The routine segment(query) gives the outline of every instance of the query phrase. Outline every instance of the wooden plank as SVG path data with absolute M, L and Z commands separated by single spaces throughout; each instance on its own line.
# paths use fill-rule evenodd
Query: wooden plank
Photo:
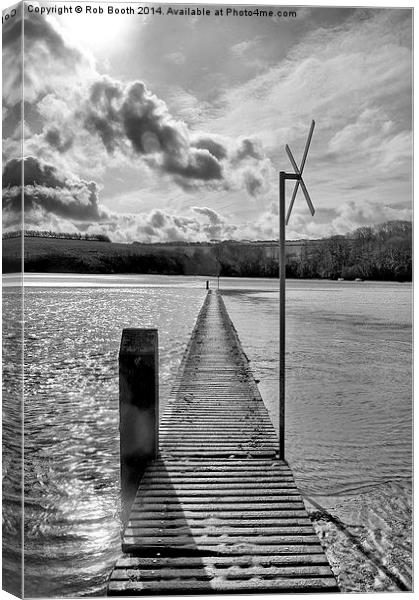
M 139 498 L 146 496 L 163 496 L 168 497 L 175 494 L 178 497 L 204 496 L 210 494 L 215 498 L 222 496 L 227 499 L 231 497 L 237 497 L 243 489 L 239 484 L 216 483 L 196 484 L 186 482 L 184 483 L 158 484 L 149 484 L 144 487 Z M 270 488 L 269 484 L 262 484 L 255 489 L 250 488 L 254 485 L 253 481 L 241 496 L 249 499 L 253 496 L 263 496 L 268 499 L 272 496 L 293 495 L 299 495 L 298 489 L 293 482 L 279 483 L 274 483 Z
M 251 474 L 245 471 L 234 475 L 227 473 L 223 475 L 217 474 L 211 477 L 207 474 L 197 475 L 190 474 L 164 475 L 150 475 L 142 479 L 142 485 L 166 485 L 170 484 L 174 485 L 191 484 L 198 484 L 202 485 L 207 484 L 235 485 L 237 482 L 247 484 L 255 483 L 254 477 L 251 477 Z M 269 484 L 273 485 L 294 482 L 293 478 L 288 474 L 279 475 L 275 477 L 274 475 L 264 475 L 262 472 L 260 477 L 257 481 L 264 485 Z
M 323 552 L 316 554 L 274 555 L 270 556 L 256 555 L 228 556 L 196 556 L 178 557 L 172 556 L 168 558 L 162 557 L 155 558 L 147 557 L 125 555 L 118 559 L 116 568 L 156 568 L 156 566 L 168 568 L 184 568 L 186 564 L 192 568 L 203 564 L 223 568 L 227 568 L 235 566 L 244 567 L 249 567 L 252 565 L 260 565 L 267 568 L 276 566 L 293 565 L 305 565 L 312 564 L 329 565 Z
M 188 504 L 209 505 L 213 504 L 215 508 L 222 506 L 241 505 L 241 510 L 249 505 L 253 507 L 264 503 L 265 506 L 276 507 L 280 502 L 290 504 L 294 502 L 297 504 L 303 504 L 298 494 L 294 496 L 273 496 L 268 504 L 264 496 L 245 497 L 241 496 L 230 496 L 226 499 L 223 494 L 215 497 L 211 494 L 195 496 L 177 495 L 175 494 L 170 497 L 158 495 L 148 495 L 137 499 L 133 508 L 135 511 L 139 506 L 150 505 L 165 505 L 170 504 L 179 505 L 183 503 L 186 505 Z
M 273 555 L 281 556 L 279 555 L 301 555 L 305 556 L 313 554 L 324 556 L 324 552 L 319 543 L 307 544 L 271 544 L 263 545 L 247 544 L 241 543 L 228 546 L 219 545 L 210 547 L 208 546 L 204 549 L 208 554 L 200 554 L 203 558 L 208 555 L 233 557 L 240 556 L 251 553 L 255 555 L 270 557 Z M 183 546 L 172 546 L 166 547 L 162 545 L 153 546 L 151 545 L 146 548 L 148 556 L 164 555 L 165 549 L 170 556 L 187 556 L 197 553 L 197 547 L 193 544 L 187 543 Z M 123 552 L 134 555 L 143 556 L 144 546 L 128 546 L 126 549 L 123 544 Z M 182 554 L 182 551 L 188 551 L 187 554 Z
M 306 516 L 289 518 L 275 519 L 267 519 L 259 518 L 255 519 L 233 518 L 227 518 L 221 519 L 209 516 L 199 519 L 189 516 L 176 519 L 171 519 L 167 522 L 162 512 L 161 518 L 156 517 L 147 519 L 134 517 L 128 522 L 127 527 L 132 529 L 135 528 L 141 531 L 154 527 L 159 529 L 164 521 L 165 530 L 170 530 L 174 528 L 180 528 L 184 526 L 186 521 L 192 532 L 196 528 L 206 528 L 215 526 L 224 530 L 231 528 L 253 528 L 257 527 L 264 528 L 276 528 L 284 526 L 290 526 L 303 525 L 312 526 L 309 520 Z
M 181 534 L 166 532 L 163 530 L 159 537 L 152 535 L 148 536 L 138 535 L 130 535 L 129 530 L 124 534 L 123 546 L 127 552 L 129 547 L 160 546 L 188 546 L 198 550 L 201 546 L 210 547 L 215 547 L 224 552 L 228 551 L 228 545 L 232 543 L 238 544 L 249 545 L 253 547 L 268 545 L 313 544 L 317 545 L 319 541 L 313 531 L 304 535 L 292 535 L 290 533 L 272 536 L 268 536 L 265 532 L 261 535 L 257 535 L 235 536 L 230 533 L 224 533 L 222 529 L 213 536 L 195 536 L 191 534 Z M 218 537 L 226 539 L 222 542 L 217 539 Z M 240 539 L 232 539 L 238 537 Z
M 298 537 L 299 542 L 306 539 L 313 540 L 317 543 L 317 537 L 313 538 L 314 534 L 311 524 L 307 525 L 293 524 L 274 527 L 264 527 L 263 525 L 246 527 L 231 527 L 226 524 L 211 525 L 198 527 L 192 525 L 188 523 L 177 527 L 148 527 L 131 525 L 126 527 L 124 535 L 124 542 L 127 544 L 133 540 L 137 543 L 145 543 L 144 540 L 154 538 L 160 540 L 165 539 L 170 540 L 174 537 L 184 537 L 194 541 L 198 546 L 202 543 L 213 543 L 216 538 L 221 538 L 228 541 L 238 538 L 240 542 L 245 542 L 254 543 L 255 539 L 259 544 L 262 537 L 265 543 L 276 541 L 279 537 L 289 543 Z
M 240 574 L 234 570 L 238 567 L 230 567 L 224 575 L 227 578 L 236 579 L 238 574 L 243 579 L 249 579 L 253 577 L 270 578 L 276 577 L 285 578 L 330 577 L 330 566 L 306 566 L 294 565 L 290 567 L 272 567 L 261 569 L 261 566 L 248 568 L 240 567 L 241 571 Z M 161 580 L 165 580 L 177 578 L 181 579 L 190 578 L 201 579 L 204 570 L 210 579 L 217 577 L 217 568 L 205 565 L 205 567 L 197 565 L 197 568 L 159 568 L 158 575 Z M 130 569 L 118 569 L 113 572 L 111 580 L 135 580 L 140 581 L 155 580 L 156 576 L 155 567 L 150 573 L 150 569 L 132 568 Z
M 242 512 L 242 511 L 233 512 L 221 511 L 214 512 L 210 510 L 202 511 L 183 510 L 175 508 L 171 511 L 142 510 L 138 512 L 133 511 L 131 515 L 131 521 L 142 522 L 140 521 L 150 522 L 153 520 L 160 521 L 163 517 L 167 520 L 174 520 L 183 521 L 188 518 L 188 522 L 199 521 L 205 519 L 221 522 L 225 520 L 233 526 L 236 523 L 271 523 L 274 525 L 289 520 L 310 521 L 304 508 L 299 510 L 267 511 L 258 510 Z
M 260 470 L 262 468 L 276 471 L 280 470 L 292 473 L 288 465 L 282 461 L 278 461 L 275 457 L 275 459 L 252 459 L 251 461 L 242 459 L 214 460 L 179 460 L 169 466 L 171 473 L 178 471 L 182 472 L 187 470 L 202 471 L 222 471 L 222 472 L 245 468 L 256 470 Z M 160 471 L 167 472 L 166 461 L 161 459 L 149 465 L 147 473 L 152 473 Z
M 262 504 L 259 502 L 247 502 L 239 504 L 236 502 L 225 502 L 216 506 L 199 498 L 182 505 L 178 500 L 174 499 L 157 502 L 153 499 L 151 502 L 143 501 L 142 503 L 134 504 L 132 508 L 131 514 L 138 512 L 142 513 L 148 510 L 163 511 L 182 510 L 185 514 L 192 511 L 209 511 L 215 515 L 227 511 L 235 511 L 242 514 L 256 511 L 270 513 L 280 509 L 289 510 L 295 510 L 296 509 L 305 510 L 304 503 L 296 496 L 293 501 L 273 502 L 266 502 Z
M 164 448 L 162 448 L 162 454 L 168 458 L 172 457 L 186 458 L 184 457 L 199 458 L 218 458 L 239 457 L 243 458 L 260 457 L 270 457 L 274 458 L 276 455 L 276 450 L 255 450 L 251 449 L 241 450 L 237 448 L 230 450 L 219 451 L 215 450 L 211 451 L 199 450 L 193 450 L 193 446 L 189 449 L 174 449 L 168 448 L 164 454 Z
M 243 469 L 242 471 L 230 472 L 232 471 L 224 471 L 212 473 L 194 473 L 194 471 L 173 473 L 164 472 L 156 473 L 150 472 L 142 478 L 142 484 L 151 482 L 156 483 L 191 481 L 204 483 L 207 482 L 220 482 L 229 481 L 234 482 L 235 480 L 243 482 L 255 482 L 254 478 L 251 473 Z M 260 470 L 257 470 L 252 473 L 259 473 L 258 481 L 269 483 L 293 481 L 292 475 L 288 472 L 270 473 L 266 473 Z
M 108 595 L 127 595 L 177 593 L 204 593 L 231 592 L 247 592 L 251 593 L 270 592 L 294 593 L 299 592 L 334 592 L 338 591 L 336 580 L 332 577 L 306 579 L 300 578 L 293 579 L 289 578 L 282 579 L 278 578 L 265 580 L 258 578 L 242 581 L 239 576 L 231 580 L 219 579 L 208 582 L 208 578 L 204 577 L 204 581 L 195 579 L 187 580 L 183 579 L 167 581 L 141 582 L 129 580 L 125 581 L 110 581 L 108 589 Z

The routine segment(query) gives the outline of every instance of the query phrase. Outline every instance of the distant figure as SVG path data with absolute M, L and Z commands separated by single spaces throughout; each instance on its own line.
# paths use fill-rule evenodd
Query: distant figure
M 206 290 L 209 290 L 209 282 L 207 279 L 206 284 Z

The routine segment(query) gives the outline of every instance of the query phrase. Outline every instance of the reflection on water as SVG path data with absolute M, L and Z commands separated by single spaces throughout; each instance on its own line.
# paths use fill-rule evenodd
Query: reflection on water
M 25 591 L 28 596 L 74 596 L 88 594 L 103 595 L 108 574 L 120 551 L 119 493 L 118 370 L 117 360 L 122 329 L 126 327 L 157 327 L 159 331 L 161 400 L 162 407 L 206 293 L 202 285 L 200 289 L 137 288 L 120 290 L 99 288 L 29 288 L 25 296 L 25 462 Z M 11 288 L 4 292 L 4 311 L 10 314 L 16 302 L 16 291 Z M 6 464 L 4 475 L 9 490 L 18 484 L 12 468 L 8 469 Z M 13 331 L 9 330 L 4 337 L 4 358 L 8 353 Z M 12 411 L 13 396 L 3 396 L 3 405 Z M 8 512 L 17 515 L 21 507 L 17 503 Z M 9 439 L 13 439 L 17 432 L 10 432 Z
M 205 278 L 137 277 L 133 288 L 131 277 L 65 276 L 47 275 L 45 287 L 29 287 L 26 294 L 25 371 L 25 524 L 26 594 L 30 596 L 58 596 L 103 595 L 109 571 L 120 550 L 119 493 L 118 384 L 117 361 L 121 332 L 124 327 L 158 327 L 162 406 L 205 295 Z M 411 504 L 411 289 L 410 285 L 288 281 L 287 291 L 287 456 L 342 587 L 347 590 L 400 589 L 400 581 L 409 587 Z M 278 281 L 269 280 L 220 280 L 227 308 L 236 327 L 275 425 L 278 421 Z M 6 515 L 13 520 L 19 511 L 13 444 L 6 444 L 4 479 L 8 491 Z M 5 391 L 10 383 L 7 358 L 15 335 L 10 322 L 4 323 Z M 14 438 L 12 395 L 6 393 L 3 398 L 8 442 Z M 4 289 L 4 312 L 17 311 L 15 289 Z M 30 275 L 28 284 L 40 284 L 40 276 Z M 6 553 L 6 562 L 13 558 L 11 551 Z M 6 526 L 6 536 L 13 530 Z

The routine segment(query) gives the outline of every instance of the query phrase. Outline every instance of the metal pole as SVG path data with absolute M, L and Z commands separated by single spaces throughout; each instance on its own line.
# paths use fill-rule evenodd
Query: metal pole
M 294 173 L 288 173 L 281 171 L 279 174 L 279 237 L 280 267 L 280 332 L 279 348 L 280 354 L 279 358 L 280 366 L 279 414 L 279 455 L 280 459 L 285 460 L 285 344 L 286 329 L 285 324 L 286 283 L 285 228 L 290 217 L 298 189 L 301 186 L 303 192 L 311 213 L 313 216 L 315 211 L 306 187 L 302 178 L 303 171 L 312 137 L 315 124 L 314 119 L 311 124 L 300 168 L 298 168 L 297 164 L 288 145 L 284 146 L 294 170 Z M 285 216 L 285 183 L 287 179 L 296 180 L 296 183 L 286 219 Z
M 279 175 L 279 243 L 280 265 L 280 328 L 279 351 L 280 373 L 279 419 L 279 458 L 284 460 L 285 456 L 285 299 L 285 286 L 286 284 L 285 271 L 285 187 L 286 173 L 281 171 Z
M 217 256 L 218 268 L 217 287 L 218 291 L 220 288 L 220 279 L 221 265 L 220 258 L 221 254 L 220 241 L 217 245 Z

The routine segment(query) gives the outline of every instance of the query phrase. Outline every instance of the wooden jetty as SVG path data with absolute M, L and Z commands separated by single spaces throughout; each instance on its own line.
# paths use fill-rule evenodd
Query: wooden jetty
M 338 592 L 338 586 L 309 518 L 288 464 L 278 458 L 278 440 L 235 330 L 219 292 L 209 291 L 186 350 L 159 431 L 159 451 L 146 467 L 132 505 L 122 544 L 123 556 L 117 561 L 108 585 L 108 595 L 132 595 L 245 592 Z

